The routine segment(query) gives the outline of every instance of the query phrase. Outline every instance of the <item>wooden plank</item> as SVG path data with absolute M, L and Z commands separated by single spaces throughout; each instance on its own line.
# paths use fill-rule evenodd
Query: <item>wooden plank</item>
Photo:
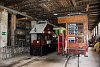
M 11 46 L 14 46 L 15 44 L 15 35 L 16 23 L 16 15 L 12 14 L 11 19 Z
M 81 23 L 87 21 L 88 19 L 87 15 L 79 15 L 75 16 L 71 16 L 61 17 L 58 18 L 58 23 L 75 23 L 76 20 L 77 23 Z

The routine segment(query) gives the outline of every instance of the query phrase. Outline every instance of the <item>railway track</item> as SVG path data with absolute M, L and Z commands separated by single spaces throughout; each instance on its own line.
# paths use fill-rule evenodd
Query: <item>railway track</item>
M 71 59 L 73 56 L 72 55 L 70 55 L 67 58 L 65 63 L 65 66 L 64 67 L 70 67 L 68 65 L 70 61 L 70 60 L 73 60 Z M 77 66 L 76 67 L 79 67 L 79 55 L 78 56 L 74 56 L 77 57 Z M 75 66 L 74 67 L 75 67 Z

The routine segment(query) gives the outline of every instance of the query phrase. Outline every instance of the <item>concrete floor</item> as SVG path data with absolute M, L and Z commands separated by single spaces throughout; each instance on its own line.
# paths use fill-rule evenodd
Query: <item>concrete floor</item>
M 51 54 L 47 55 L 49 56 L 38 57 L 32 60 L 32 58 L 30 59 L 25 60 L 21 61 L 19 61 L 21 62 L 12 66 L 13 67 L 65 67 L 65 63 L 67 58 L 64 56 L 60 56 L 62 55 L 58 56 L 57 53 L 53 53 Z M 92 51 L 90 47 L 89 49 L 89 53 L 88 57 L 80 56 L 79 67 L 100 67 L 100 55 L 99 55 L 95 52 Z M 76 57 L 71 57 L 68 63 L 67 67 L 78 67 L 78 63 L 77 62 L 78 58 Z M 32 61 L 29 61 L 30 60 Z M 28 61 L 30 62 L 27 62 Z M 28 63 L 25 63 L 26 62 Z

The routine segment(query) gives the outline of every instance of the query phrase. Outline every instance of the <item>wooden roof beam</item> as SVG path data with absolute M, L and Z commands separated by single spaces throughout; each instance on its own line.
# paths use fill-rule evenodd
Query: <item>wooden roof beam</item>
M 75 1 L 76 0 L 71 0 L 72 5 L 75 7 L 77 7 L 77 5 Z
M 7 10 L 9 12 L 14 14 L 18 14 L 26 17 L 34 19 L 30 16 L 25 14 L 24 14 L 15 10 L 8 8 L 4 6 L 0 5 L 0 8 L 3 9 Z
M 98 16 L 100 14 L 89 14 L 91 17 L 91 15 L 94 16 Z

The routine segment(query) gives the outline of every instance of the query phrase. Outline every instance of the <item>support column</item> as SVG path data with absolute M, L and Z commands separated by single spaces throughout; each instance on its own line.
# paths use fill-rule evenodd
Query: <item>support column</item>
M 0 46 L 1 48 L 7 46 L 7 36 L 8 24 L 8 13 L 5 9 L 4 11 L 0 12 Z
M 12 14 L 11 17 L 11 40 L 12 52 L 12 56 L 14 56 L 14 52 L 15 40 L 15 35 L 16 23 L 16 15 Z
M 0 12 L 0 58 L 3 58 L 2 54 L 3 50 L 3 48 L 7 46 L 7 37 L 8 25 L 8 12 L 5 10 L 4 10 Z
M 85 56 L 88 57 L 88 36 L 89 38 L 88 31 L 88 16 L 84 23 L 84 39 L 85 43 L 84 41 L 85 45 Z

